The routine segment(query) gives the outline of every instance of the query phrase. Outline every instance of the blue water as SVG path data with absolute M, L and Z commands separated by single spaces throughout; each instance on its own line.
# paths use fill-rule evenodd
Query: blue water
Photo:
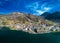
M 35 34 L 37 35 L 26 33 L 27 32 L 17 31 L 13 31 L 10 30 L 6 31 L 0 31 L 0 43 L 4 43 L 2 42 L 7 43 L 60 43 L 60 32 L 51 33 L 43 34 Z

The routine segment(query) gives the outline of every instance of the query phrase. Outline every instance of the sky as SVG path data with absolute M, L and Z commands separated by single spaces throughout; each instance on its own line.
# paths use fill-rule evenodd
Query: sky
M 46 12 L 50 12 L 51 13 L 55 12 L 60 11 L 60 0 L 0 0 L 0 14 L 5 14 L 13 12 L 23 12 L 30 13 L 36 15 L 40 15 Z

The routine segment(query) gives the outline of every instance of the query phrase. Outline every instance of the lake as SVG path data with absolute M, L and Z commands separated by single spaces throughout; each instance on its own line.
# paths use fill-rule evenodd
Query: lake
M 60 32 L 51 33 L 41 34 L 30 34 L 25 32 L 19 31 L 14 30 L 14 31 L 9 30 L 7 31 L 0 31 L 0 43 L 4 43 L 2 42 L 7 43 L 60 43 Z

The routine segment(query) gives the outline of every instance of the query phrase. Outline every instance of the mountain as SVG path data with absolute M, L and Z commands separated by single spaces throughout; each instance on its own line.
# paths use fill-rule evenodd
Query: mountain
M 41 15 L 40 16 L 44 17 L 44 18 L 52 14 L 48 12 L 46 12 Z
M 5 26 L 5 27 L 9 27 L 11 31 L 12 30 L 21 30 L 27 32 L 36 34 L 34 33 L 46 33 L 44 32 L 49 31 L 48 29 L 51 27 L 48 28 L 46 27 L 54 25 L 55 23 L 51 21 L 47 20 L 48 19 L 50 18 L 47 18 L 51 16 L 48 16 L 53 14 L 47 13 L 46 13 L 40 16 L 38 16 L 31 14 L 19 12 L 13 12 L 11 13 L 10 13 L 6 15 L 2 14 L 4 15 L 0 15 L 0 26 L 1 28 Z M 52 18 L 54 16 L 50 17 Z M 4 28 L 3 30 L 5 30 Z M 54 19 L 55 18 L 53 18 L 53 19 Z M 51 20 L 52 19 L 50 19 L 50 20 Z M 1 30 L 1 29 L 0 28 L 0 30 Z M 45 30 L 46 30 L 46 31 L 45 31 Z
M 47 13 L 47 12 L 41 15 L 41 16 L 45 18 L 46 19 L 51 20 L 51 21 L 59 23 L 60 21 L 60 12 L 55 12 L 51 14 L 52 13 Z
M 38 21 L 38 17 L 34 15 L 26 13 L 16 12 L 11 13 L 6 15 L 2 14 L 0 16 L 0 20 L 5 21 L 9 21 L 7 20 L 11 21 L 18 22 L 24 22 L 22 23 L 29 22 L 37 22 Z
M 35 28 L 35 26 L 39 26 L 39 23 L 40 21 L 39 20 L 40 20 L 40 17 L 33 15 L 33 14 L 28 14 L 29 13 L 13 12 L 13 13 L 10 13 L 5 15 L 3 14 L 3 15 L 2 14 L 0 15 L 0 27 L 4 27 L 5 26 L 5 27 L 9 27 L 11 30 L 23 30 L 23 31 L 26 31 L 26 28 L 28 32 L 32 32 L 33 33 L 35 32 L 35 30 L 33 30 L 33 26 Z M 30 30 L 31 28 L 32 30 Z M 38 21 L 39 21 L 39 22 Z M 0 30 L 1 30 L 1 29 Z

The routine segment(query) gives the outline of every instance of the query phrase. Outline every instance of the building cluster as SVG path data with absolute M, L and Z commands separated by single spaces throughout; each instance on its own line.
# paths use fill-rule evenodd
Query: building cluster
M 21 24 L 16 24 L 15 26 L 17 31 L 18 30 L 22 30 L 28 32 L 32 32 L 30 33 L 34 32 L 36 33 L 47 32 L 56 31 L 60 31 L 60 26 L 57 24 L 52 25 L 40 24 L 41 25 L 30 23 L 29 25 Z
M 9 23 L 11 24 L 1 25 L 0 26 L 0 27 L 7 26 L 8 27 L 12 27 L 16 29 L 14 30 L 20 30 L 31 33 L 43 33 L 48 32 L 46 33 L 50 32 L 55 31 L 60 31 L 60 25 L 55 23 L 54 25 L 48 25 L 45 23 L 29 23 L 29 25 L 23 24 L 25 23 L 19 23 L 13 24 Z M 0 19 L 0 24 L 2 22 Z M 13 23 L 13 22 L 12 21 L 12 23 Z

